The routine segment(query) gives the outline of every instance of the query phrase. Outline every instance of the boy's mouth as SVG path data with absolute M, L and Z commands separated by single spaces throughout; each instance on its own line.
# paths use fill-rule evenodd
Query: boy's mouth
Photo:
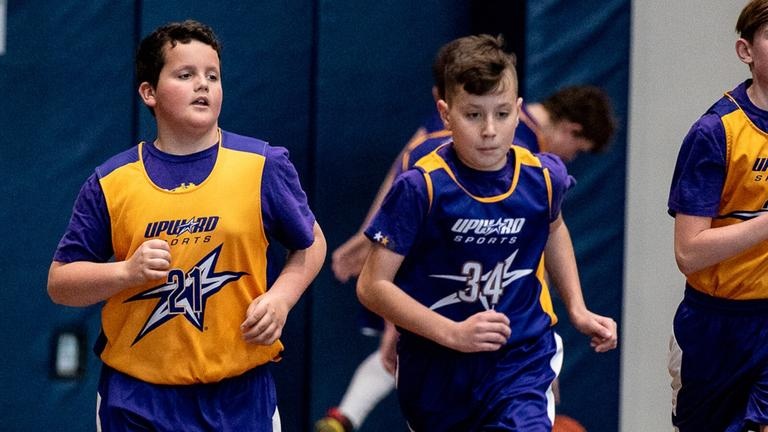
M 204 106 L 208 106 L 209 104 L 209 103 L 207 99 L 208 98 L 200 97 L 196 99 L 195 99 L 192 104 L 195 105 Z

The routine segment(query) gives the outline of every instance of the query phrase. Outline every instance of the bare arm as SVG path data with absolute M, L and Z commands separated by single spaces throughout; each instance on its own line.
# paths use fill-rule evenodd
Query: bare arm
M 687 275 L 723 261 L 736 255 L 768 239 L 768 214 L 764 215 L 736 224 L 715 228 L 711 227 L 712 218 L 687 215 L 678 213 L 675 218 L 674 239 L 675 256 L 678 267 L 683 274 Z
M 69 263 L 54 262 L 50 265 L 47 288 L 49 295 L 54 302 L 69 306 L 88 306 L 106 300 L 124 289 L 140 285 L 153 280 L 162 280 L 166 278 L 170 267 L 171 257 L 170 248 L 164 240 L 153 239 L 144 242 L 129 259 L 122 261 L 102 263 L 80 261 Z
M 569 317 L 575 328 L 584 334 L 591 337 L 591 346 L 598 352 L 603 352 L 613 349 L 617 346 L 617 325 L 613 319 L 595 314 L 589 311 L 585 304 L 579 278 L 575 256 L 569 231 L 561 216 L 551 224 L 549 239 L 545 248 L 545 265 L 550 278 L 565 304 Z
M 489 351 L 497 350 L 505 344 L 510 334 L 509 321 L 505 315 L 494 311 L 486 311 L 478 313 L 461 322 L 456 322 L 426 307 L 414 299 L 393 283 L 394 277 L 404 257 L 393 252 L 379 245 L 375 245 L 364 266 L 358 280 L 357 291 L 359 299 L 365 306 L 393 323 L 414 333 L 450 348 L 464 352 Z
M 397 362 L 397 342 L 399 337 L 399 333 L 393 324 L 385 320 L 385 327 L 380 339 L 379 351 L 384 369 L 390 374 L 394 376 L 396 372 Z
M 316 222 L 313 229 L 315 238 L 313 244 L 305 249 L 290 252 L 284 267 L 280 274 L 268 291 L 252 301 L 248 308 L 245 319 L 241 325 L 241 331 L 246 342 L 267 345 L 274 343 L 281 335 L 289 312 L 298 301 L 318 273 L 324 261 L 326 253 L 326 243 L 322 230 Z

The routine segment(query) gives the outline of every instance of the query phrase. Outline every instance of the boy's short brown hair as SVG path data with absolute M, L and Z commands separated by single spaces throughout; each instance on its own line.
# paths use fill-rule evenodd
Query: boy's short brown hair
M 157 85 L 160 73 L 165 63 L 165 56 L 164 49 L 167 42 L 173 47 L 178 43 L 186 44 L 194 39 L 210 46 L 216 51 L 219 58 L 221 57 L 221 46 L 214 32 L 209 26 L 194 20 L 188 20 L 181 22 L 173 22 L 159 27 L 141 41 L 136 56 L 136 75 L 137 85 L 147 81 L 154 89 Z
M 736 30 L 740 37 L 752 43 L 756 31 L 764 24 L 768 23 L 768 0 L 751 0 L 743 9 L 737 21 Z
M 469 94 L 484 95 L 499 90 L 507 73 L 511 76 L 516 94 L 518 84 L 514 56 L 504 51 L 504 41 L 501 36 L 495 37 L 488 35 L 477 35 L 460 38 L 451 42 L 446 49 L 450 50 L 450 54 L 445 60 L 444 82 L 445 88 L 445 97 L 447 101 L 460 87 Z
M 553 123 L 561 121 L 568 121 L 581 125 L 581 131 L 578 135 L 592 142 L 593 146 L 590 153 L 598 153 L 604 151 L 607 147 L 617 127 L 617 122 L 614 116 L 609 96 L 600 88 L 588 85 L 566 87 L 554 93 L 542 102 Z

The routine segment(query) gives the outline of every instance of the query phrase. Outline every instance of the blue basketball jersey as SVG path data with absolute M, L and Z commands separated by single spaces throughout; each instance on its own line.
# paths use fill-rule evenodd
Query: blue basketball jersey
M 413 298 L 438 313 L 460 322 L 480 311 L 493 309 L 509 316 L 512 331 L 507 345 L 494 352 L 459 353 L 402 329 L 398 349 L 398 398 L 411 429 L 415 431 L 448 430 L 476 431 L 485 430 L 550 430 L 554 404 L 550 386 L 559 371 L 557 340 L 551 327 L 556 321 L 544 273 L 543 252 L 549 235 L 549 224 L 558 217 L 563 195 L 572 183 L 561 161 L 550 155 L 536 156 L 522 147 L 511 146 L 506 166 L 499 171 L 489 172 L 472 170 L 460 162 L 449 142 L 419 160 L 416 165 L 398 178 L 365 234 L 372 240 L 405 257 L 394 282 Z
M 571 182 L 558 158 L 545 158 L 547 165 L 527 150 L 513 145 L 507 166 L 498 172 L 489 173 L 472 170 L 460 164 L 451 145 L 444 145 L 415 164 L 419 171 L 409 171 L 399 178 L 383 204 L 381 210 L 366 231 L 369 238 L 406 257 L 395 279 L 396 284 L 424 305 L 452 319 L 463 320 L 480 311 L 494 309 L 507 315 L 511 321 L 512 331 L 511 344 L 543 334 L 556 320 L 544 274 L 543 251 L 547 241 L 550 223 L 557 216 L 564 191 Z M 483 194 L 476 186 L 487 180 L 494 194 Z M 403 338 L 415 337 L 404 331 Z M 551 171 L 557 172 L 553 182 Z

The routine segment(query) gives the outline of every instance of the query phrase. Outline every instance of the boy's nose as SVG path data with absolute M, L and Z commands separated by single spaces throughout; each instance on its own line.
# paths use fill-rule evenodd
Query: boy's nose
M 209 88 L 207 80 L 203 77 L 197 79 L 195 91 L 208 91 Z
M 488 136 L 493 136 L 496 134 L 494 121 L 491 119 L 489 119 L 484 122 L 483 131 L 483 135 Z

